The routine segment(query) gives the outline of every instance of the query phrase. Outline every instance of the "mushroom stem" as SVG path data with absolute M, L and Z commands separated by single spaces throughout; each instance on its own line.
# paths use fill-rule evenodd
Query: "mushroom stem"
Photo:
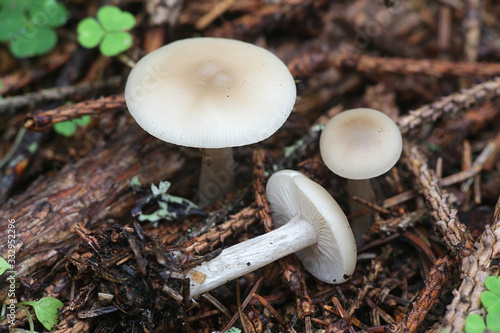
M 236 165 L 233 158 L 233 150 L 230 146 L 229 148 L 203 149 L 204 153 L 208 157 L 202 164 L 198 192 L 198 203 L 202 206 L 206 206 L 211 204 L 220 199 L 226 194 L 232 191 L 234 187 L 234 174 L 236 169 Z
M 223 250 L 219 256 L 196 267 L 190 270 L 187 275 L 190 279 L 190 293 L 192 297 L 196 297 L 229 281 L 244 275 L 275 261 L 276 260 L 310 246 L 318 242 L 318 235 L 314 227 L 308 222 L 299 217 L 294 217 L 291 221 L 279 228 L 270 232 L 240 243 Z
M 348 190 L 349 202 L 351 214 L 366 208 L 365 206 L 353 199 L 353 196 L 356 196 L 367 201 L 371 201 L 371 187 L 369 179 L 359 179 L 361 180 L 348 179 Z M 359 216 L 354 217 L 349 220 L 355 239 L 357 246 L 359 247 L 362 241 L 362 235 L 368 235 L 371 226 L 372 220 L 372 213 L 367 213 Z

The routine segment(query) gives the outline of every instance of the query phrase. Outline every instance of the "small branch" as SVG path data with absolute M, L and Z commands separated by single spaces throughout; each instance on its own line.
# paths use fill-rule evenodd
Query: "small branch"
M 25 118 L 24 127 L 32 131 L 47 131 L 56 123 L 62 122 L 80 117 L 84 115 L 91 115 L 115 109 L 126 108 L 125 102 L 123 94 L 113 95 L 103 98 L 95 100 L 88 100 L 68 106 L 63 106 L 49 110 L 39 110 L 28 114 Z
M 233 215 L 225 222 L 209 230 L 201 236 L 194 239 L 188 247 L 186 247 L 185 252 L 201 255 L 214 250 L 219 244 L 223 243 L 226 238 L 233 236 L 244 230 L 245 230 L 257 220 L 256 215 L 258 209 L 251 207 L 246 207 L 239 212 Z
M 53 100 L 64 100 L 78 94 L 87 94 L 93 91 L 98 91 L 99 89 L 111 87 L 116 87 L 121 85 L 123 80 L 122 76 L 115 76 L 105 80 L 97 81 L 85 82 L 70 86 L 47 89 L 18 96 L 8 97 L 0 100 L 0 111 L 12 110 L 39 104 L 42 102 Z
M 409 114 L 400 118 L 398 124 L 402 134 L 406 134 L 410 131 L 419 127 L 426 123 L 433 123 L 438 119 L 446 115 L 451 117 L 465 110 L 476 108 L 487 101 L 494 99 L 500 95 L 500 77 L 498 77 L 474 86 L 457 93 L 444 97 L 437 101 L 414 110 L 409 111 Z
M 419 150 L 417 146 L 407 143 L 404 150 L 405 158 L 408 167 L 413 174 L 417 181 L 420 191 L 424 196 L 432 209 L 431 215 L 435 218 L 437 230 L 439 230 L 449 250 L 454 255 L 458 255 L 464 257 L 470 255 L 473 243 L 472 238 L 467 231 L 465 226 L 459 220 L 457 216 L 457 210 L 449 203 L 449 194 L 438 185 L 438 179 L 433 171 L 429 169 L 426 160 Z
M 416 332 L 425 318 L 426 314 L 430 311 L 433 306 L 439 299 L 443 287 L 448 281 L 450 274 L 450 267 L 451 263 L 449 258 L 446 256 L 437 260 L 431 270 L 428 278 L 425 282 L 425 288 L 420 293 L 417 299 L 412 304 L 412 309 L 409 315 L 400 323 L 390 326 L 387 332 Z
M 342 54 L 333 59 L 333 64 L 340 69 L 350 69 L 374 75 L 380 74 L 425 75 L 440 77 L 447 75 L 452 76 L 468 76 L 472 77 L 485 76 L 496 76 L 500 75 L 500 63 L 483 63 L 457 62 L 429 59 L 390 58 L 375 57 L 366 55 Z
M 0 90 L 0 95 L 4 95 L 29 84 L 61 67 L 63 65 L 69 60 L 76 49 L 76 43 L 69 43 L 63 47 L 61 51 L 50 56 L 45 62 L 41 63 L 39 67 L 28 70 L 20 70 L 17 72 L 6 76 L 0 77 L 0 82 L 2 82 L 2 86 Z

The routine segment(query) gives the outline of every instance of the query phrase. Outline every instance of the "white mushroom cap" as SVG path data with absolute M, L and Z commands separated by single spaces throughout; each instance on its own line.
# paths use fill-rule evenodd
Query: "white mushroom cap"
M 299 172 L 290 170 L 283 170 L 271 175 L 267 185 L 267 197 L 270 203 L 273 219 L 278 228 L 295 218 L 299 217 L 311 224 L 318 234 L 318 242 L 295 253 L 299 258 L 306 269 L 313 275 L 320 280 L 327 283 L 342 283 L 352 275 L 356 264 L 357 252 L 355 240 L 347 219 L 341 208 L 325 189 Z
M 398 160 L 402 151 L 402 137 L 398 127 L 390 117 L 377 110 L 365 108 L 359 108 L 342 112 L 332 118 L 325 126 L 320 138 L 320 150 L 322 158 L 329 169 L 336 174 L 349 179 L 367 179 L 376 177 L 388 171 Z
M 144 56 L 134 67 L 129 75 L 125 89 L 125 98 L 128 109 L 139 125 L 152 135 L 164 141 L 185 146 L 204 148 L 217 148 L 239 146 L 254 143 L 267 138 L 280 128 L 288 117 L 295 103 L 296 89 L 294 80 L 286 65 L 272 53 L 255 45 L 231 39 L 202 37 L 175 41 Z

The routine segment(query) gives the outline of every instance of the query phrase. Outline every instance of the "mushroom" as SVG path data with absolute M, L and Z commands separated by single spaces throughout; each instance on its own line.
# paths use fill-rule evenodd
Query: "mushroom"
M 275 223 L 278 228 L 270 232 L 245 241 L 225 249 L 215 258 L 191 269 L 187 274 L 190 279 L 190 295 L 195 297 L 227 282 L 255 270 L 287 255 L 294 253 L 298 256 L 305 268 L 318 279 L 327 283 L 341 283 L 350 277 L 354 270 L 356 262 L 356 246 L 353 235 L 346 217 L 339 206 L 325 189 L 299 172 L 290 170 L 283 170 L 271 175 L 267 185 L 267 194 Z
M 358 108 L 342 112 L 332 118 L 325 126 L 320 138 L 320 153 L 325 164 L 331 171 L 340 176 L 348 179 L 348 189 L 351 213 L 361 208 L 351 197 L 356 196 L 366 200 L 370 200 L 370 179 L 378 176 L 386 172 L 396 164 L 402 152 L 402 137 L 398 127 L 390 117 L 379 111 L 367 108 Z M 353 228 L 357 244 L 360 244 L 362 235 L 368 232 L 371 222 L 371 215 L 366 215 L 359 218 L 350 219 Z
M 233 157 L 232 147 L 250 144 L 266 139 L 279 129 L 289 116 L 295 102 L 296 88 L 294 80 L 286 65 L 277 56 L 263 48 L 242 41 L 220 38 L 201 37 L 175 41 L 150 53 L 138 61 L 130 73 L 125 88 L 125 98 L 128 109 L 139 125 L 152 135 L 164 141 L 188 147 L 205 148 L 204 153 L 210 157 L 208 163 L 204 163 L 201 170 L 198 197 L 198 201 L 208 204 L 213 202 L 232 190 L 234 175 L 236 167 Z

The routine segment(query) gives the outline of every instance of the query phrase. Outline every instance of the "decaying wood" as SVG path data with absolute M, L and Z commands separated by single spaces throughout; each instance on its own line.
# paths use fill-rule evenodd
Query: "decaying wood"
M 70 254 L 76 240 L 75 225 L 80 222 L 89 229 L 109 218 L 120 217 L 134 206 L 134 196 L 129 187 L 129 182 L 135 175 L 145 184 L 171 178 L 183 166 L 183 157 L 171 146 L 153 138 L 136 125 L 125 125 L 106 146 L 98 147 L 92 155 L 82 159 L 74 165 L 69 164 L 52 177 L 42 177 L 32 184 L 22 195 L 12 198 L 0 208 L 0 215 L 16 221 L 16 268 L 18 277 L 29 276 L 43 281 L 47 278 L 46 269 Z M 6 244 L 7 232 L 7 224 L 1 224 L 0 229 L 0 244 Z M 5 288 L 0 294 L 5 298 Z M 6 248 L 1 249 L 6 252 Z

